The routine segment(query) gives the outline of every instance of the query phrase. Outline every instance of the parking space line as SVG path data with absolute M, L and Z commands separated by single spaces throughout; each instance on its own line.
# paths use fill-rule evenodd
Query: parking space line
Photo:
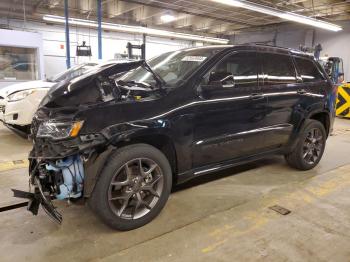
M 24 168 L 28 168 L 29 165 L 29 161 L 27 160 L 13 160 L 15 161 L 0 162 L 0 172 L 7 171 L 11 170 Z

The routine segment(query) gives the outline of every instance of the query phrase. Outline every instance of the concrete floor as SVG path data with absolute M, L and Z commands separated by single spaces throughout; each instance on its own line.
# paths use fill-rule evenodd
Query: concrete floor
M 335 134 L 329 138 L 324 156 L 320 164 L 313 170 L 306 172 L 295 171 L 287 166 L 282 157 L 275 157 L 196 179 L 175 189 L 162 213 L 151 223 L 137 230 L 126 232 L 113 231 L 98 221 L 89 209 L 83 205 L 57 204 L 64 217 L 63 225 L 59 226 L 53 223 L 41 211 L 38 217 L 34 217 L 23 208 L 0 213 L 0 261 L 57 261 L 61 260 L 80 261 L 247 261 L 350 261 L 350 120 L 336 119 Z M 26 189 L 27 185 L 27 171 L 20 165 L 13 164 L 8 161 L 25 159 L 30 144 L 0 126 L 0 207 L 18 200 L 11 198 L 9 191 L 10 187 Z M 289 215 L 283 216 L 268 208 L 277 204 L 292 211 Z

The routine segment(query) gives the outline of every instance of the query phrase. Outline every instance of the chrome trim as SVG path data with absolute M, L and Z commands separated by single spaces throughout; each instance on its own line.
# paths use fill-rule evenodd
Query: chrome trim
M 195 101 L 189 103 L 170 110 L 161 114 L 148 118 L 148 120 L 153 120 L 158 118 L 163 117 L 178 110 L 195 105 L 200 104 L 206 104 L 214 102 L 231 101 L 239 100 L 248 99 L 251 97 L 251 93 L 250 95 L 233 97 L 222 98 L 214 99 L 207 100 Z M 264 97 L 274 96 L 285 95 L 299 95 L 297 91 L 290 91 L 288 92 L 284 92 L 264 93 L 261 95 Z M 302 95 L 304 95 L 318 97 L 325 97 L 325 95 L 312 93 L 308 92 Z
M 275 125 L 261 128 L 245 131 L 234 134 L 235 135 L 239 135 L 253 133 L 269 131 L 274 130 L 279 130 L 288 128 L 293 126 L 290 124 L 282 124 L 278 125 Z
M 214 99 L 208 100 L 194 101 L 184 105 L 178 107 L 170 110 L 166 112 L 150 118 L 147 120 L 151 120 L 166 116 L 167 115 L 183 108 L 189 107 L 193 105 L 200 104 L 205 104 L 213 102 L 230 101 L 232 101 L 246 99 L 250 98 L 250 95 L 246 95 L 246 96 L 233 97 Z
M 272 96 L 289 95 L 299 95 L 298 91 L 291 91 L 287 92 L 282 92 L 268 93 L 264 93 L 264 96 L 268 97 Z M 302 95 L 304 95 L 318 97 L 323 97 L 326 95 L 311 93 L 312 92 L 307 92 Z
M 221 166 L 219 167 L 220 166 L 212 168 L 211 168 L 195 172 L 194 171 L 194 175 L 197 175 L 210 172 L 217 170 L 221 168 Z
M 259 128 L 245 131 L 240 132 L 232 134 L 226 134 L 222 136 L 209 139 L 205 141 L 203 140 L 196 141 L 194 144 L 197 145 L 205 146 L 206 145 L 215 143 L 215 141 L 230 140 L 234 139 L 235 137 L 247 134 L 257 133 L 270 131 L 275 130 L 281 130 L 291 128 L 294 126 L 290 124 L 278 124 L 280 125 L 276 125 Z

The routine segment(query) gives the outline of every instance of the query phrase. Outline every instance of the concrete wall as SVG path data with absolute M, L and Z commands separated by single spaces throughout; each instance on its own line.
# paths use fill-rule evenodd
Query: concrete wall
M 299 44 L 305 45 L 305 37 L 310 29 L 299 27 L 280 26 L 278 27 L 270 28 L 265 30 L 244 32 L 235 34 L 232 39 L 232 43 L 234 44 L 257 43 L 273 45 L 282 46 L 282 47 L 299 48 Z
M 294 48 L 298 49 L 300 45 L 311 46 L 315 44 L 321 43 L 323 50 L 320 56 L 337 56 L 343 58 L 344 64 L 345 77 L 347 81 L 350 81 L 350 21 L 338 22 L 344 29 L 340 32 L 335 32 L 318 29 L 313 29 L 313 28 L 300 25 L 283 25 L 269 29 L 249 32 L 238 33 L 232 37 L 231 41 L 235 44 L 251 43 L 255 43 L 259 42 L 284 47 Z

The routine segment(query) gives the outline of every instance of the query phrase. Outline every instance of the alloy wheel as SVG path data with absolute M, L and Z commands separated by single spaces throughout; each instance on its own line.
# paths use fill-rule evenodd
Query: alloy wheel
M 306 162 L 307 163 L 311 165 L 318 161 L 321 155 L 323 146 L 323 136 L 321 131 L 317 128 L 312 128 L 314 129 L 309 130 L 306 138 L 303 145 L 303 153 L 302 157 Z
M 162 171 L 158 164 L 152 160 L 147 158 L 138 158 L 129 161 L 122 166 L 114 175 L 108 191 L 108 196 L 109 204 L 114 214 L 123 219 L 137 219 L 142 217 L 148 213 L 158 202 L 163 190 L 164 185 L 164 180 Z

